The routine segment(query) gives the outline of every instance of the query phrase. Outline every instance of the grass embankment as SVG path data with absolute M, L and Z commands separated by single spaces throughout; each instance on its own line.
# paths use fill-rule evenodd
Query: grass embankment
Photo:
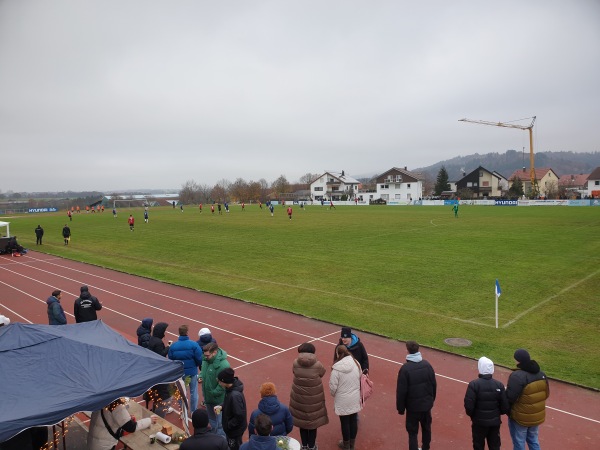
M 600 294 L 600 216 L 598 208 L 552 207 L 460 207 L 460 217 L 455 219 L 450 207 L 342 207 L 332 210 L 318 206 L 294 207 L 293 221 L 289 221 L 282 206 L 276 207 L 275 217 L 251 204 L 244 213 L 238 205 L 231 205 L 231 213 L 218 216 L 205 207 L 201 215 L 196 208 L 187 207 L 184 213 L 172 208 L 151 208 L 149 225 L 143 222 L 142 209 L 121 209 L 116 220 L 110 212 L 76 215 L 70 224 L 73 234 L 71 245 L 64 248 L 60 234 L 67 217 L 63 214 L 31 215 L 11 219 L 11 230 L 26 247 L 35 248 L 34 228 L 40 222 L 45 229 L 44 244 L 38 250 L 168 282 L 278 308 L 402 340 L 417 339 L 421 344 L 476 358 L 484 354 L 499 364 L 514 367 L 512 354 L 516 348 L 527 347 L 549 376 L 599 389 Z M 494 328 L 494 282 L 498 277 L 501 287 L 499 330 Z M 472 347 L 456 349 L 445 345 L 444 338 L 461 337 L 473 341 Z M 131 211 L 136 218 L 136 232 L 130 232 L 126 220 Z

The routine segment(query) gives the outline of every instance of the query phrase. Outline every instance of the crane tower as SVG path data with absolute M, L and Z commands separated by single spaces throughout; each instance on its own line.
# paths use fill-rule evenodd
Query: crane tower
M 530 146 L 530 178 L 532 190 L 535 184 L 536 179 L 534 164 L 534 158 L 533 135 L 533 127 L 537 116 L 533 116 L 533 117 L 525 119 L 532 119 L 530 125 L 526 126 L 513 123 L 509 122 L 495 122 L 479 120 L 472 120 L 464 118 L 458 120 L 460 121 L 479 124 L 486 125 L 502 127 L 513 128 L 524 130 L 528 130 L 529 134 Z

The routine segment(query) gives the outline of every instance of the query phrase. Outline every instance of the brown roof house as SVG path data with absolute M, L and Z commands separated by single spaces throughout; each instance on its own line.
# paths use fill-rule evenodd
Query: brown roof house
M 543 197 L 547 197 L 549 193 L 557 192 L 559 177 L 551 168 L 535 168 L 535 178 L 537 181 L 539 191 L 539 195 Z M 523 189 L 526 194 L 532 191 L 530 176 L 530 173 L 528 169 L 522 169 L 513 172 L 508 179 L 511 187 L 515 179 L 519 178 L 523 184 Z

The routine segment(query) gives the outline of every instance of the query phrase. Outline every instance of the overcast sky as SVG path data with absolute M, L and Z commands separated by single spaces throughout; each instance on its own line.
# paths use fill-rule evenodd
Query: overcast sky
M 381 173 L 392 167 L 419 168 L 461 155 L 529 149 L 527 131 L 458 122 L 460 118 L 508 122 L 537 115 L 533 143 L 536 151 L 600 152 L 600 0 L 419 1 L 287 0 L 260 1 L 64 0 L 0 0 L 0 191 L 114 190 L 142 188 L 177 189 L 188 180 L 211 185 L 221 179 L 274 180 L 282 174 L 292 183 L 308 172 L 341 171 L 353 176 Z

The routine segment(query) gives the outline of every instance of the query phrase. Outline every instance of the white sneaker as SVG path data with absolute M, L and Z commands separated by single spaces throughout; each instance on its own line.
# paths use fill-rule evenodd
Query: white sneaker
M 169 414 L 174 412 L 175 411 L 173 407 L 169 407 L 166 412 L 166 414 Z

